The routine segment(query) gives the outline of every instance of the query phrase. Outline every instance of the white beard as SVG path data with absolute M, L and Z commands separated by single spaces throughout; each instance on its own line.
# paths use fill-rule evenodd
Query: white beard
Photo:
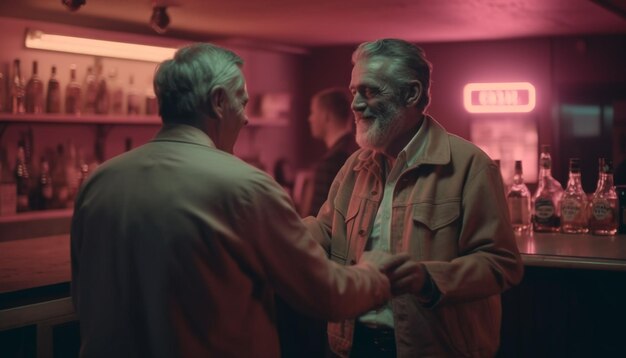
M 394 138 L 398 136 L 402 130 L 404 119 L 397 106 L 393 106 L 387 109 L 386 113 L 379 114 L 374 121 L 365 119 L 357 121 L 356 126 L 356 141 L 359 147 L 381 151 L 388 147 Z

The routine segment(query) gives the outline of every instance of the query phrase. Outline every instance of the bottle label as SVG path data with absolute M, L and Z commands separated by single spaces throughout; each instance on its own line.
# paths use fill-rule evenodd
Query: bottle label
M 592 211 L 593 217 L 597 220 L 602 220 L 609 219 L 613 216 L 613 212 L 610 204 L 608 200 L 604 199 L 595 200 L 592 204 Z
M 552 218 L 553 215 L 555 215 L 555 208 L 554 204 L 551 199 L 543 198 L 538 198 L 535 203 L 535 214 L 538 221 L 547 221 Z
M 528 209 L 529 205 L 528 198 L 526 197 L 509 197 L 507 199 L 509 203 L 509 210 L 511 218 L 512 225 L 528 225 L 530 221 L 530 214 Z
M 581 211 L 581 204 L 577 200 L 571 199 L 566 199 L 562 201 L 561 212 L 564 221 L 575 221 L 580 213 Z

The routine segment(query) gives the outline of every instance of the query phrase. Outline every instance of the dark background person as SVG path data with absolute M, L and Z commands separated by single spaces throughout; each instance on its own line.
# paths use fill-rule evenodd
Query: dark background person
M 314 165 L 309 205 L 303 206 L 302 211 L 305 216 L 316 215 L 326 199 L 333 180 L 347 159 L 358 147 L 354 139 L 353 126 L 353 117 L 351 112 L 349 92 L 341 88 L 329 88 L 316 93 L 311 100 L 309 120 L 311 135 L 315 138 L 323 141 L 327 149 L 323 157 Z
M 369 312 L 353 320 L 329 324 L 328 332 L 331 349 L 342 357 L 491 357 L 496 354 L 499 343 L 501 312 L 500 293 L 518 283 L 522 278 L 523 268 L 508 214 L 500 172 L 492 160 L 473 144 L 449 133 L 425 111 L 430 101 L 431 67 L 421 48 L 402 40 L 386 39 L 361 44 L 354 53 L 350 88 L 353 95 L 352 107 L 356 121 L 356 140 L 361 148 L 349 158 L 333 182 L 328 198 L 316 218 L 309 217 L 305 220 L 314 236 L 328 251 L 332 260 L 350 266 L 365 250 L 376 249 L 396 253 L 405 252 L 412 257 L 393 273 L 392 290 L 398 295 L 380 309 Z
M 368 253 L 354 266 L 344 268 L 330 261 L 302 224 L 286 193 L 270 176 L 233 156 L 232 151 L 240 130 L 247 121 L 244 109 L 248 100 L 241 58 L 232 52 L 209 44 L 196 44 L 178 50 L 173 59 L 164 61 L 158 68 L 153 81 L 164 126 L 152 141 L 103 163 L 82 186 L 76 202 L 71 228 L 72 298 L 80 323 L 82 357 L 279 357 L 279 347 L 274 314 L 274 292 L 302 312 L 325 319 L 338 319 L 356 315 L 381 304 L 389 298 L 389 280 L 381 271 L 407 259 L 376 252 Z
M 353 126 L 353 118 L 350 106 L 350 94 L 346 89 L 338 88 L 329 88 L 318 92 L 313 96 L 310 105 L 310 114 L 308 118 L 311 134 L 315 138 L 323 141 L 327 149 L 323 157 L 315 164 L 308 182 L 303 189 L 300 211 L 303 216 L 316 215 L 319 209 L 326 199 L 333 179 L 348 157 L 358 148 L 354 139 Z M 326 322 L 299 313 L 278 297 L 277 314 L 283 357 L 323 357 L 329 355 L 326 331 Z

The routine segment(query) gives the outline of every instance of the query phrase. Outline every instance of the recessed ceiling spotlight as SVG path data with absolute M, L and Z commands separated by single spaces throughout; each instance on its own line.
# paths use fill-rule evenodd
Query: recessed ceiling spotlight
M 157 33 L 162 34 L 166 32 L 168 27 L 170 23 L 170 19 L 167 13 L 167 7 L 163 6 L 154 6 L 152 14 L 150 20 L 150 25 Z
M 74 11 L 78 10 L 81 6 L 85 5 L 86 1 L 87 0 L 61 0 L 62 4 L 66 6 L 70 11 Z

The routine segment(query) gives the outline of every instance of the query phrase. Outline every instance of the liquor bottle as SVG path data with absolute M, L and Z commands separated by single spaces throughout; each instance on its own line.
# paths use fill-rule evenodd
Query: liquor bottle
M 78 147 L 77 152 L 76 169 L 78 177 L 78 181 L 77 190 L 80 188 L 89 175 L 89 165 L 88 165 L 83 152 L 82 148 Z
M 56 76 L 56 66 L 52 66 L 51 71 L 51 75 L 47 85 L 46 106 L 46 113 L 61 113 L 61 93 L 60 84 Z
M 67 145 L 66 150 L 67 148 L 65 166 L 68 191 L 68 198 L 67 207 L 72 207 L 79 187 L 80 183 L 81 174 L 78 168 L 77 151 L 75 144 L 70 140 Z
M 38 178 L 35 196 L 35 208 L 40 210 L 44 210 L 52 208 L 53 198 L 53 186 L 52 179 L 50 173 L 50 164 L 48 160 L 42 157 L 40 164 L 40 174 Z
M 14 172 L 17 194 L 17 211 L 20 212 L 26 211 L 30 209 L 29 201 L 30 187 L 30 172 L 26 162 L 24 146 L 20 143 L 18 145 L 16 161 Z
M 66 169 L 66 158 L 64 145 L 59 143 L 56 149 L 56 156 L 53 168 L 52 174 L 54 197 L 54 202 L 53 206 L 56 208 L 64 208 L 68 206 L 69 191 L 67 174 Z
M 588 202 L 586 193 L 582 190 L 581 179 L 580 162 L 579 158 L 571 158 L 569 161 L 569 174 L 568 183 L 560 202 L 561 222 L 561 231 L 565 233 L 584 233 L 588 232 Z
M 153 88 L 148 88 L 146 91 L 145 101 L 146 105 L 145 111 L 146 115 L 157 115 L 158 113 L 158 102 L 155 94 Z
M 41 80 L 38 75 L 38 62 L 33 60 L 32 70 L 32 74 L 26 86 L 25 103 L 25 107 L 26 113 L 42 113 L 44 109 L 44 86 Z
M 13 65 L 13 75 L 10 87 L 11 105 L 11 113 L 18 114 L 25 113 L 25 88 L 23 80 L 21 75 L 20 64 L 20 60 L 15 58 Z
M 140 110 L 141 102 L 139 91 L 137 89 L 134 84 L 134 76 L 131 75 L 129 79 L 129 87 L 127 97 L 127 114 L 140 114 Z
M 533 211 L 532 220 L 533 226 L 533 230 L 537 232 L 556 232 L 560 230 L 560 214 L 558 205 L 563 194 L 563 189 L 560 183 L 552 177 L 551 170 L 551 158 L 549 145 L 542 145 L 541 148 L 539 173 L 537 189 L 533 197 L 533 203 L 532 207 Z
M 514 230 L 520 232 L 527 231 L 530 227 L 531 196 L 530 192 L 524 182 L 523 177 L 522 161 L 516 159 L 515 164 L 515 173 L 513 178 L 513 182 L 507 193 L 507 202 L 512 225 Z
M 589 230 L 593 235 L 612 235 L 616 234 L 618 226 L 618 199 L 613 179 L 613 169 L 611 159 L 599 158 L 599 177 L 596 190 L 591 200 L 590 205 Z
M 110 107 L 110 95 L 105 76 L 103 74 L 103 68 L 102 59 L 98 57 L 96 60 L 96 89 L 95 112 L 98 114 L 108 114 Z
M 65 112 L 68 114 L 75 114 L 79 115 L 81 113 L 82 91 L 80 83 L 77 82 L 76 77 L 76 66 L 71 64 L 70 69 L 70 82 L 66 85 L 65 108 Z
M 98 89 L 97 80 L 92 67 L 88 67 L 83 86 L 85 92 L 84 94 L 84 98 L 83 113 L 88 114 L 94 114 L 96 111 L 96 102 Z
M 119 83 L 117 69 L 111 69 L 109 72 L 109 76 L 108 80 L 110 91 L 111 113 L 120 115 L 124 113 L 123 100 L 124 102 L 124 90 L 121 84 Z

